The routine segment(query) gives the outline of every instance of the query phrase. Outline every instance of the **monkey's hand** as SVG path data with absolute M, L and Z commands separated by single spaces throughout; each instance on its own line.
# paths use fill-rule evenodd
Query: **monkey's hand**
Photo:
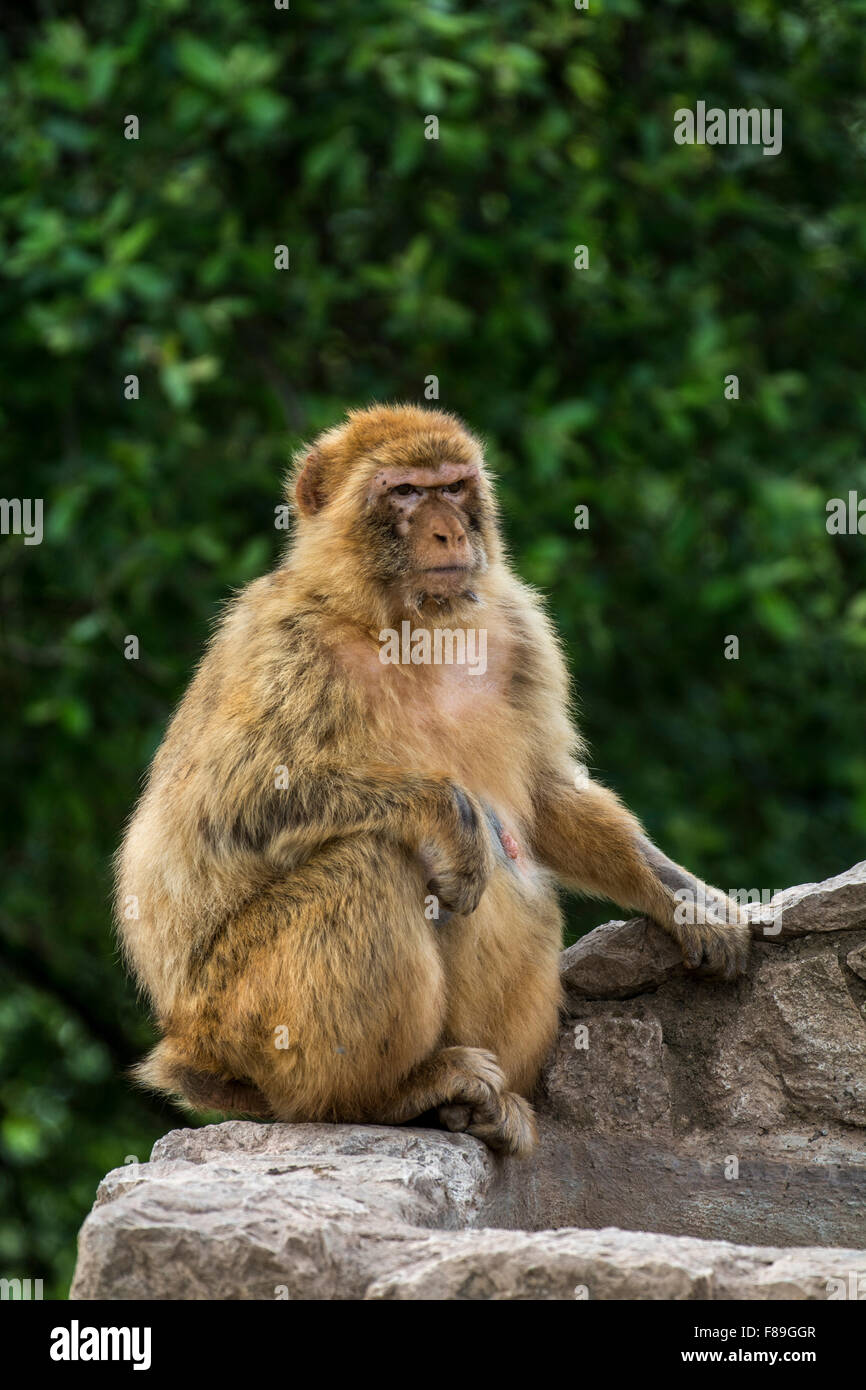
M 743 909 L 724 892 L 705 883 L 672 861 L 642 835 L 637 840 L 640 855 L 658 881 L 671 896 L 671 905 L 659 911 L 650 906 L 649 911 L 679 944 L 686 968 L 707 976 L 732 980 L 745 971 L 748 962 L 752 936 L 750 923 Z
M 744 972 L 747 966 L 752 938 L 751 925 L 742 908 L 720 890 L 701 884 L 697 902 L 679 902 L 674 911 L 674 922 L 671 932 L 679 942 L 686 968 L 710 977 L 732 980 Z
M 479 802 L 467 792 L 452 783 L 446 782 L 431 817 L 429 837 L 423 847 L 425 859 L 432 871 L 427 890 L 439 900 L 440 908 L 439 922 L 443 922 L 442 908 L 447 913 L 470 914 L 477 908 L 494 866 L 494 854 L 486 815 Z

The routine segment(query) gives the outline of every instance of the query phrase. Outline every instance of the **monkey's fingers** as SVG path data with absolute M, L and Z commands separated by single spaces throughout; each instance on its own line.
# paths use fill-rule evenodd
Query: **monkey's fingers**
M 454 914 L 469 915 L 476 910 L 483 894 L 487 881 L 486 876 L 471 872 L 457 873 L 441 873 L 427 883 L 426 890 L 429 895 L 433 895 L 439 902 L 438 923 L 443 924 Z
M 684 927 L 681 944 L 686 968 L 705 977 L 731 981 L 745 972 L 748 964 L 751 944 L 751 930 L 748 923 L 735 921 L 728 923 L 707 922 Z

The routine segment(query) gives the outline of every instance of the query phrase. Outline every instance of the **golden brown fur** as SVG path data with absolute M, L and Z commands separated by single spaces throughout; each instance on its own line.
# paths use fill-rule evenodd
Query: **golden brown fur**
M 581 743 L 569 717 L 565 665 L 538 597 L 515 577 L 502 556 L 493 495 L 479 443 L 452 416 L 411 406 L 357 411 L 298 458 L 293 483 L 299 514 L 291 548 L 278 569 L 253 583 L 231 604 L 165 737 L 118 858 L 118 922 L 126 956 L 152 1002 L 163 1039 L 139 1069 L 140 1079 L 197 1107 L 233 1110 L 285 1119 L 402 1122 L 429 1110 L 508 1152 L 525 1153 L 533 1142 L 529 1097 L 557 1029 L 560 920 L 555 880 L 650 913 L 680 941 L 688 963 L 732 976 L 744 963 L 749 931 L 741 923 L 681 925 L 675 921 L 673 888 L 697 882 L 654 849 L 610 790 L 574 779 Z M 379 634 L 409 616 L 416 627 L 487 630 L 487 670 L 475 675 L 462 665 L 382 665 Z M 430 920 L 431 887 L 441 907 L 440 919 Z M 458 498 L 439 483 L 457 475 Z M 437 554 L 460 564 L 427 568 Z M 420 482 L 391 486 L 402 470 Z

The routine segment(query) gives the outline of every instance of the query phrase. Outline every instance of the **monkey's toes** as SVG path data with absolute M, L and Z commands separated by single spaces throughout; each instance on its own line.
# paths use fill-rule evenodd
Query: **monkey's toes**
M 451 1132 L 465 1132 L 472 1120 L 472 1107 L 466 1104 L 451 1104 L 438 1107 L 438 1116 L 442 1125 Z
M 455 1046 L 443 1050 L 443 1056 L 450 1064 L 443 1088 L 446 1099 L 438 1108 L 440 1123 L 453 1132 L 474 1132 L 474 1126 L 481 1125 L 497 1126 L 501 1119 L 504 1076 L 494 1055 L 486 1049 Z
M 504 1092 L 498 1099 L 498 1112 L 492 1119 L 484 1118 L 476 1120 L 474 1114 L 466 1132 L 483 1141 L 494 1151 L 516 1157 L 527 1157 L 533 1150 L 537 1142 L 537 1133 L 532 1109 L 524 1098 L 514 1093 Z
M 486 1101 L 489 1093 L 497 1095 L 503 1090 L 505 1082 L 504 1075 L 494 1054 L 483 1048 L 453 1046 L 442 1050 L 454 1070 L 446 1086 L 447 1104 L 467 1104 L 471 1106 L 481 1105 Z

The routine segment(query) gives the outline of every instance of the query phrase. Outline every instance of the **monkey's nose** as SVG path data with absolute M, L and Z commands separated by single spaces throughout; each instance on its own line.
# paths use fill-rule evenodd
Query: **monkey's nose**
M 443 526 L 440 530 L 432 529 L 432 538 L 446 548 L 453 548 L 457 553 L 467 548 L 468 544 L 466 535 L 461 528 L 455 527 L 453 529 Z

